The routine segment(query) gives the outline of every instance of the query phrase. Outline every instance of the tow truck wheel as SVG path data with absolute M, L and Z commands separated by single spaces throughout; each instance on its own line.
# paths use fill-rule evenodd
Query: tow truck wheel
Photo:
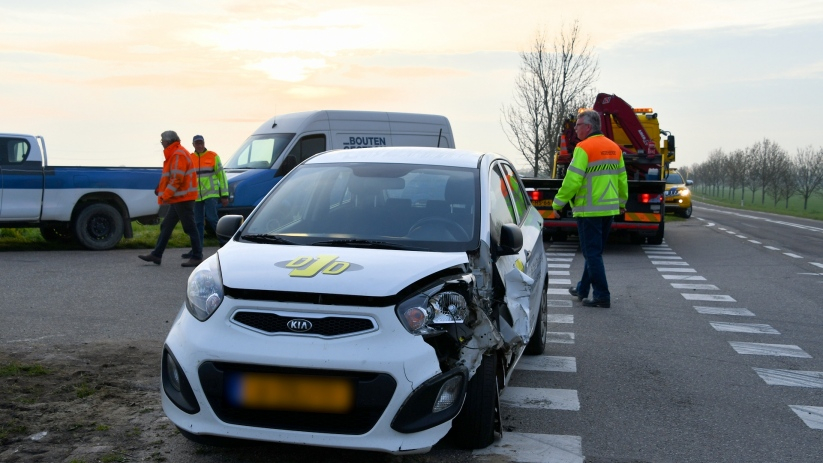
M 664 236 L 664 225 L 665 225 L 662 221 L 657 232 L 654 237 L 649 237 L 648 239 L 648 243 L 654 245 L 658 245 L 662 244 Z
M 123 219 L 118 210 L 109 204 L 101 203 L 94 203 L 83 208 L 77 216 L 74 223 L 74 233 L 78 242 L 85 247 L 92 250 L 105 250 L 113 248 L 120 240 L 124 233 Z
M 544 290 L 541 300 L 540 306 L 540 310 L 538 311 L 536 325 L 534 330 L 524 351 L 525 355 L 539 355 L 544 352 L 547 339 L 547 315 L 548 308 L 546 291 Z
M 496 408 L 498 401 L 498 391 L 496 374 L 497 354 L 493 353 L 484 357 L 481 364 L 469 382 L 465 402 L 459 415 L 454 419 L 451 432 L 457 446 L 466 449 L 482 449 L 493 443 L 494 439 Z

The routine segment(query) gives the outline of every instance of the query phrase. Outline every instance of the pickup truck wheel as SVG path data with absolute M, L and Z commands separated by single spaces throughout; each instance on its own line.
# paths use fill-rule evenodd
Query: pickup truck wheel
M 544 352 L 547 339 L 548 309 L 546 289 L 545 288 L 541 299 L 540 308 L 537 315 L 537 319 L 535 328 L 524 351 L 525 355 L 539 355 Z
M 466 449 L 479 449 L 484 448 L 493 443 L 494 439 L 495 419 L 499 395 L 496 374 L 497 357 L 495 352 L 483 357 L 481 364 L 469 382 L 466 398 L 463 407 L 458 416 L 454 419 L 451 432 L 456 444 L 460 447 Z
M 124 233 L 123 219 L 118 210 L 112 206 L 104 203 L 93 203 L 82 209 L 75 219 L 74 226 L 75 237 L 80 244 L 91 250 L 105 250 L 113 248 L 120 240 Z
M 55 225 L 45 225 L 40 227 L 41 236 L 42 236 L 44 240 L 51 242 L 69 242 L 73 240 L 73 237 L 70 226 L 66 225 L 65 226 Z

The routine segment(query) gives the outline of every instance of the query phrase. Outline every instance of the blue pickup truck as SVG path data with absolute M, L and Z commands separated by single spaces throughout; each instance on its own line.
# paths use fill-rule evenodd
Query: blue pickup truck
M 159 207 L 155 193 L 162 172 L 160 168 L 96 167 L 74 167 L 48 166 L 44 139 L 40 136 L 0 133 L 0 228 L 39 228 L 44 239 L 49 241 L 73 239 L 88 249 L 103 250 L 113 248 L 123 237 L 132 238 L 132 220 L 154 224 L 158 217 Z

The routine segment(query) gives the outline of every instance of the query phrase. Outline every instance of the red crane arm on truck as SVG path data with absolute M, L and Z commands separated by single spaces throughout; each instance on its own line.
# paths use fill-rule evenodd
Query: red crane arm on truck
M 660 155 L 654 141 L 649 136 L 638 120 L 634 109 L 622 99 L 616 96 L 602 93 L 597 95 L 593 109 L 600 113 L 602 130 L 605 136 L 613 140 L 615 139 L 610 118 L 614 119 L 623 130 L 635 149 L 634 151 L 624 147 L 627 154 L 634 154 L 641 156 L 645 154 L 648 159 L 652 159 Z

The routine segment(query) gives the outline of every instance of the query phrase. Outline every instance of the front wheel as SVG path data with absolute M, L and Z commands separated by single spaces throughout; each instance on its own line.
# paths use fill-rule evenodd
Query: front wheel
M 678 215 L 684 218 L 690 218 L 692 214 L 692 207 L 690 204 L 689 207 L 685 209 L 678 211 Z
M 544 352 L 547 340 L 548 318 L 548 309 L 546 288 L 544 288 L 539 310 L 537 316 L 536 325 L 534 330 L 524 351 L 525 355 L 539 355 Z
M 123 218 L 118 210 L 109 204 L 101 203 L 92 203 L 81 210 L 74 221 L 74 233 L 78 242 L 85 247 L 92 250 L 105 250 L 113 248 L 120 240 L 124 233 L 124 227 Z
M 481 364 L 469 382 L 465 401 L 462 409 L 457 417 L 453 420 L 451 432 L 458 446 L 465 449 L 479 449 L 487 447 L 494 442 L 495 419 L 499 402 L 498 384 L 496 376 L 497 357 L 495 352 L 483 357 Z

